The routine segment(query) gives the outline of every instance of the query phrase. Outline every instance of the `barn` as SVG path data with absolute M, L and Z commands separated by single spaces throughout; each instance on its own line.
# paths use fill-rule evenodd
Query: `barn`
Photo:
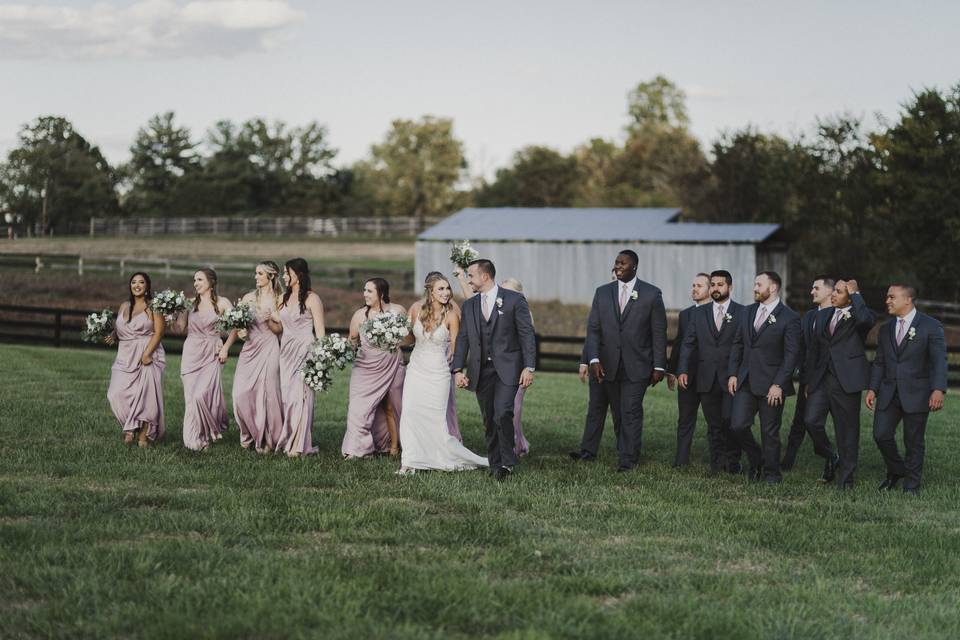
M 528 299 L 589 304 L 597 286 L 607 281 L 616 255 L 621 249 L 633 249 L 640 257 L 638 276 L 662 289 L 667 309 L 679 309 L 688 306 L 691 280 L 697 272 L 725 268 L 734 275 L 734 299 L 743 303 L 752 302 L 752 281 L 757 271 L 774 270 L 781 274 L 787 287 L 788 273 L 786 246 L 778 224 L 725 224 L 681 222 L 678 208 L 465 208 L 421 233 L 416 240 L 416 279 L 420 283 L 431 270 L 450 271 L 450 250 L 453 243 L 468 239 L 474 248 L 497 265 L 498 280 L 512 276 L 522 281 Z

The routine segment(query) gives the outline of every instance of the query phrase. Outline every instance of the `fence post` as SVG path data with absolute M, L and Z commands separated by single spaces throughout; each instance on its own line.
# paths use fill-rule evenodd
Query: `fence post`
M 44 265 L 42 260 L 40 256 L 36 256 L 35 259 L 35 273 L 40 273 Z
M 83 257 L 81 256 L 79 257 L 78 258 L 78 276 L 83 276 Z
M 95 236 L 95 219 L 94 217 L 90 217 L 89 228 L 89 234 L 91 237 Z
M 120 274 L 122 278 L 125 274 L 125 259 L 121 257 L 119 265 L 120 273 Z
M 55 314 L 54 339 L 54 345 L 59 348 L 61 345 L 62 323 L 62 312 L 58 311 Z
M 169 280 L 171 275 L 171 267 L 170 260 L 165 260 L 165 276 L 167 280 Z

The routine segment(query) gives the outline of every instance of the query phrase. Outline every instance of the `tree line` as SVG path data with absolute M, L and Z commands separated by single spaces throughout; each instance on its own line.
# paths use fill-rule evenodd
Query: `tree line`
M 686 220 L 717 222 L 772 222 L 782 224 L 789 243 L 793 281 L 809 279 L 819 271 L 857 276 L 863 281 L 911 280 L 939 299 L 960 299 L 954 248 L 960 240 L 960 84 L 946 91 L 928 87 L 911 95 L 893 121 L 879 118 L 877 127 L 867 128 L 862 118 L 846 114 L 819 119 L 813 131 L 790 139 L 749 126 L 724 133 L 705 150 L 690 132 L 684 93 L 669 80 L 660 76 L 637 85 L 628 95 L 625 133 L 618 139 L 590 139 L 568 153 L 537 145 L 522 148 L 492 179 L 470 178 L 462 142 L 455 137 L 451 118 L 398 119 L 361 162 L 337 164 L 327 128 L 317 121 L 298 126 L 256 118 L 245 122 L 219 121 L 200 137 L 178 123 L 172 111 L 154 116 L 136 133 L 127 163 L 115 167 L 63 117 L 43 116 L 20 128 L 17 145 L 0 165 L 0 210 L 18 215 L 31 227 L 47 231 L 67 222 L 97 216 L 297 215 L 310 216 L 443 216 L 464 206 L 682 207 Z

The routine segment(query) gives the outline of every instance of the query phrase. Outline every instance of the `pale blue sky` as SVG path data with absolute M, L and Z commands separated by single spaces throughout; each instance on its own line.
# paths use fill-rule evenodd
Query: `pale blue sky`
M 706 148 L 722 131 L 750 125 L 790 136 L 810 129 L 816 117 L 847 111 L 870 118 L 878 111 L 892 118 L 912 90 L 928 86 L 950 87 L 960 81 L 960 2 L 849 2 L 518 2 L 392 1 L 308 2 L 297 0 L 152 0 L 0 2 L 0 150 L 8 150 L 20 125 L 42 113 L 64 114 L 114 162 L 124 160 L 134 133 L 152 114 L 171 108 L 198 136 L 217 119 L 279 118 L 296 125 L 314 118 L 328 125 L 340 164 L 358 159 L 388 130 L 390 119 L 431 114 L 453 118 L 457 135 L 465 142 L 472 173 L 490 173 L 526 144 L 545 144 L 567 151 L 589 138 L 622 136 L 627 92 L 636 83 L 662 73 L 686 90 L 693 131 Z

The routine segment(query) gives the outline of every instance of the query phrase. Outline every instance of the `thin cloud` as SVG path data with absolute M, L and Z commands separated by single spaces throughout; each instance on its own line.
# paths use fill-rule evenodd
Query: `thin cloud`
M 213 56 L 229 57 L 244 53 L 269 50 L 289 35 L 289 30 L 302 16 L 284 0 L 197 0 L 185 2 L 170 0 L 142 0 L 123 7 L 100 3 L 79 9 L 63 6 L 35 6 L 0 3 L 0 59 L 95 59 L 118 58 L 179 58 Z

